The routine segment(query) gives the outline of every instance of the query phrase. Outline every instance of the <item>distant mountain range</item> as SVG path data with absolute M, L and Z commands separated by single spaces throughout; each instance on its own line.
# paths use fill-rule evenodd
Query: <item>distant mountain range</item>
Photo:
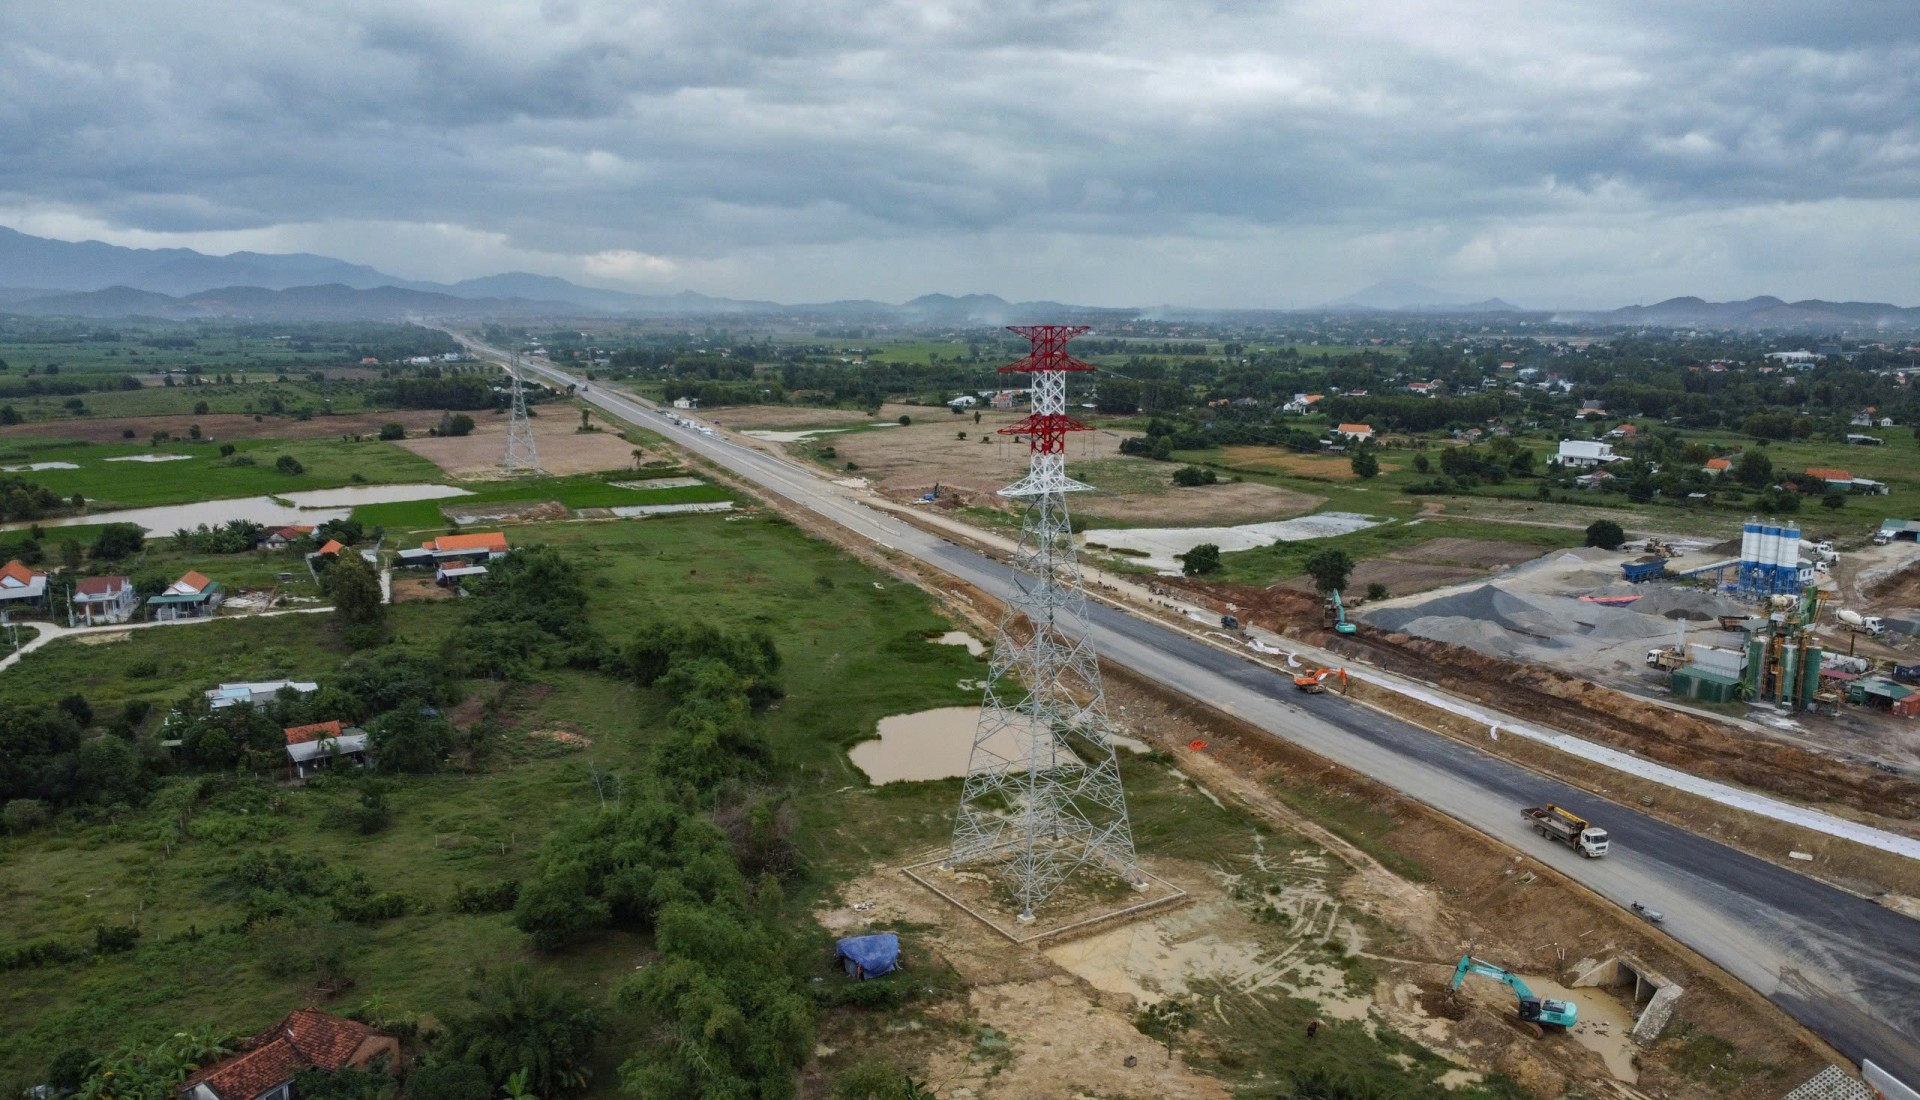
M 1476 313 L 1520 313 L 1526 311 L 1521 307 L 1497 298 L 1472 301 L 1460 296 L 1446 293 L 1415 283 L 1401 280 L 1387 280 L 1372 285 L 1338 300 L 1324 304 L 1321 309 L 1332 312 L 1379 311 L 1455 314 Z
M 898 305 L 868 299 L 799 305 L 713 297 L 688 291 L 667 295 L 645 295 L 579 285 L 562 278 L 515 271 L 447 284 L 400 279 L 373 268 L 314 254 L 235 253 L 216 257 L 189 249 L 134 249 L 95 241 L 70 242 L 32 236 L 0 226 L 0 312 L 109 318 L 136 315 L 180 319 L 235 317 L 296 320 L 395 319 L 407 317 L 537 317 L 567 314 L 679 317 L 791 318 L 816 323 L 980 326 L 1049 321 L 1111 324 L 1131 319 L 1262 324 L 1282 320 L 1289 310 L 1226 310 L 1169 306 L 1117 309 L 1045 301 L 1011 302 L 992 294 L 928 294 Z M 1553 318 L 1584 324 L 1769 328 L 1920 328 L 1920 310 L 1881 303 L 1806 301 L 1788 303 L 1772 296 L 1719 304 L 1689 297 L 1607 311 L 1559 312 Z M 1386 280 L 1316 308 L 1311 312 L 1464 315 L 1526 314 L 1524 307 L 1496 298 L 1475 301 L 1404 280 Z
M 1901 308 L 1888 303 L 1809 301 L 1788 302 L 1767 295 L 1742 301 L 1715 303 L 1691 296 L 1673 298 L 1648 306 L 1631 306 L 1609 311 L 1565 312 L 1555 314 L 1556 319 L 1613 325 L 1690 326 L 1724 329 L 1858 328 L 1863 326 L 1904 330 L 1920 329 L 1920 307 Z

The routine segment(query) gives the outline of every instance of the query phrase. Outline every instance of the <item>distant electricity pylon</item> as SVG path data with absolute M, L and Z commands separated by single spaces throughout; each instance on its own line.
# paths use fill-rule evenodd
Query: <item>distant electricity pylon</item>
M 511 399 L 510 421 L 505 453 L 502 464 L 508 473 L 539 470 L 539 466 L 535 441 L 528 416 L 520 374 L 520 355 L 515 351 L 509 371 Z
M 1065 353 L 1065 344 L 1087 326 L 1011 326 L 1032 342 L 1030 355 L 1000 370 L 1031 374 L 1031 415 L 999 433 L 1028 437 L 1030 473 L 999 494 L 1028 502 L 1012 564 L 1013 589 L 996 637 L 983 704 L 956 819 L 948 865 L 1000 862 L 1021 905 L 1023 921 L 1076 869 L 1089 862 L 1102 864 L 1132 883 L 1141 881 L 1096 656 L 1085 634 L 1085 592 L 1072 541 L 1065 494 L 1092 488 L 1066 477 L 1065 435 L 1088 428 L 1066 414 L 1066 373 L 1095 369 Z

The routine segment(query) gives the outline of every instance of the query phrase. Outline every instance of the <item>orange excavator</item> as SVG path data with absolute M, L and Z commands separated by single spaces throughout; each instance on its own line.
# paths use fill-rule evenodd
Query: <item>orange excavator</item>
M 1339 677 L 1344 692 L 1347 682 L 1347 677 L 1344 669 L 1323 668 L 1314 670 L 1306 670 L 1294 677 L 1294 682 L 1297 689 L 1310 693 L 1323 693 L 1326 689 L 1324 681 L 1329 677 L 1335 675 Z

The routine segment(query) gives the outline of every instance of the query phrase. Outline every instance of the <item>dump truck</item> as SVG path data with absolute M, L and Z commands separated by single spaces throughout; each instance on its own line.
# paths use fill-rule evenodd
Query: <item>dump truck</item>
M 1865 615 L 1849 609 L 1842 609 L 1837 612 L 1837 618 L 1841 624 L 1851 630 L 1877 636 L 1884 633 L 1885 628 L 1881 617 L 1876 615 Z
M 1675 646 L 1667 646 L 1648 650 L 1646 656 L 1646 664 L 1653 668 L 1670 671 L 1686 667 L 1691 661 L 1683 649 Z
M 1609 839 L 1605 830 L 1593 827 L 1587 820 L 1549 802 L 1546 806 L 1522 808 L 1523 819 L 1544 837 L 1567 845 L 1587 858 L 1602 858 L 1608 853 Z

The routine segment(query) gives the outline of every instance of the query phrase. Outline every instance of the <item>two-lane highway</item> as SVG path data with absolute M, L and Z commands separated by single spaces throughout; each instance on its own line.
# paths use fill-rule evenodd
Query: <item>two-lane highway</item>
M 1232 714 L 1274 735 L 1375 779 L 1556 868 L 1619 905 L 1639 899 L 1667 913 L 1665 931 L 1755 988 L 1854 1060 L 1868 1058 L 1910 1082 L 1920 1081 L 1920 922 L 1622 806 L 1610 804 L 1595 815 L 1614 838 L 1611 856 L 1596 862 L 1542 841 L 1521 824 L 1518 807 L 1546 802 L 1593 806 L 1596 797 L 1415 726 L 1330 695 L 1301 695 L 1281 676 L 1162 624 L 1094 604 L 1086 624 L 1102 658 Z M 861 503 L 857 495 L 813 471 L 727 438 L 676 425 L 650 403 L 602 383 L 584 383 L 542 361 L 528 369 L 558 384 L 578 386 L 579 395 L 614 416 L 653 430 L 767 491 L 799 504 L 881 545 L 913 557 L 997 595 L 1009 586 L 1006 567 Z

